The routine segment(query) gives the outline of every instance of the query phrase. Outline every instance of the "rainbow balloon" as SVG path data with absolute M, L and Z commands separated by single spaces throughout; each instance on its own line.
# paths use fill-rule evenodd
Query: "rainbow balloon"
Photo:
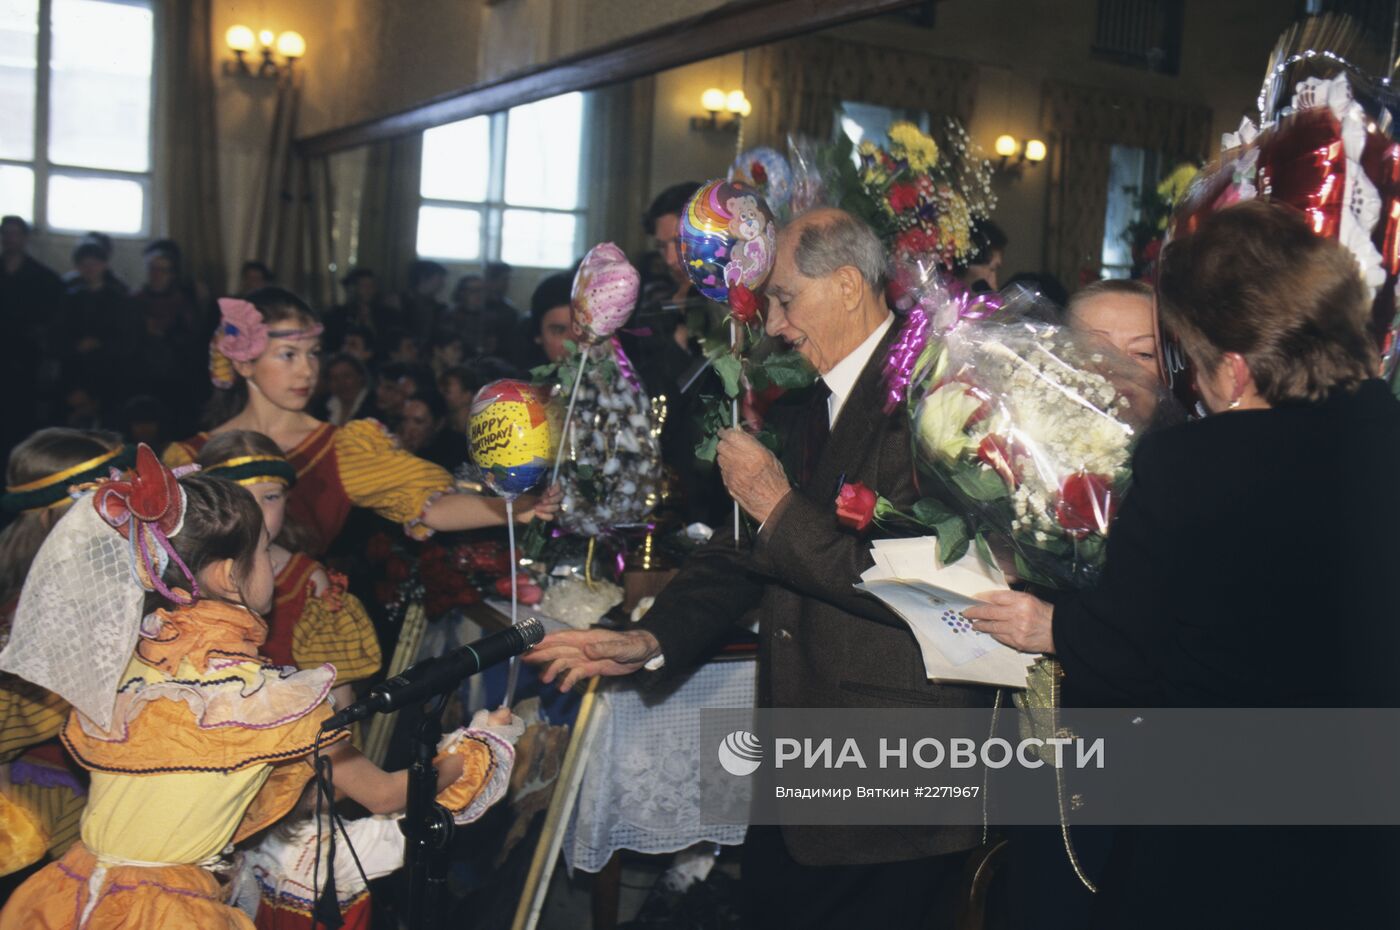
M 740 283 L 752 290 L 759 289 L 771 270 L 776 252 L 776 227 L 773 215 L 763 197 L 751 186 L 738 181 L 715 180 L 703 185 L 687 203 L 681 214 L 680 233 L 682 258 L 692 282 L 704 297 L 723 303 L 728 301 L 730 288 Z
M 480 467 L 483 483 L 500 496 L 513 499 L 535 487 L 548 472 L 558 443 L 558 422 L 543 391 L 526 382 L 514 380 L 498 380 L 483 387 L 475 396 L 471 409 L 468 432 L 473 460 Z

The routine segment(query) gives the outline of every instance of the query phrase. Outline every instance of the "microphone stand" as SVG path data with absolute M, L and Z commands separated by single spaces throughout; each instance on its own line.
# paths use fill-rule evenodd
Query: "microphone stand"
M 449 859 L 449 849 L 454 830 L 452 815 L 435 800 L 437 792 L 437 770 L 432 763 L 442 734 L 441 716 L 447 702 L 447 694 L 441 694 L 425 706 L 413 740 L 413 757 L 408 772 L 406 812 L 399 825 L 405 837 L 405 860 L 408 877 L 408 897 L 405 916 L 408 930 L 432 930 L 442 924 Z

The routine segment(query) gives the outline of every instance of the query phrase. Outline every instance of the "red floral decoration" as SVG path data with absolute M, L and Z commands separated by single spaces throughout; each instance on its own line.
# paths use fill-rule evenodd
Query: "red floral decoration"
M 838 492 L 836 502 L 836 515 L 839 523 L 860 532 L 865 531 L 873 521 L 878 497 L 874 491 L 860 482 L 848 482 L 843 484 Z

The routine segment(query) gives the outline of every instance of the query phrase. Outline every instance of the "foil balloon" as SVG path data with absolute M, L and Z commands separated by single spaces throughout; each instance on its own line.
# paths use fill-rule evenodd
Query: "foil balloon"
M 771 270 L 776 250 L 776 226 L 773 215 L 766 202 L 756 189 L 742 182 L 714 180 L 700 187 L 683 208 L 680 225 L 681 255 L 692 282 L 704 297 L 723 303 L 728 302 L 730 289 L 740 284 L 751 290 L 759 289 Z
M 744 152 L 737 156 L 728 173 L 729 180 L 748 184 L 761 193 L 768 205 L 776 214 L 783 215 L 788 208 L 792 194 L 792 171 L 786 158 L 774 149 L 767 147 L 758 147 Z
M 1372 296 L 1371 328 L 1381 355 L 1380 375 L 1391 378 L 1400 357 L 1396 342 L 1400 329 L 1394 295 L 1400 264 L 1400 150 L 1390 135 L 1390 120 L 1372 118 L 1354 91 L 1366 91 L 1367 79 L 1353 72 L 1328 77 L 1310 76 L 1294 84 L 1288 107 L 1269 106 L 1262 111 L 1265 118 L 1278 117 L 1258 130 L 1246 119 L 1237 133 L 1226 134 L 1224 154 L 1200 174 L 1173 215 L 1168 231 L 1168 241 L 1193 234 L 1204 218 L 1235 203 L 1257 197 L 1291 206 L 1303 212 L 1317 236 L 1335 239 L 1351 253 Z M 1164 371 L 1174 392 L 1190 409 L 1198 405 L 1190 364 L 1171 334 L 1163 331 Z
M 545 394 L 530 383 L 514 380 L 498 380 L 485 386 L 476 394 L 471 407 L 468 431 L 472 458 L 480 470 L 483 484 L 502 497 L 513 499 L 535 487 L 548 472 L 558 443 L 558 424 Z
M 622 250 L 610 241 L 593 246 L 585 256 L 574 278 L 571 294 L 571 314 L 576 330 L 581 334 L 583 342 L 592 345 L 608 338 L 627 321 L 636 306 L 640 287 L 640 274 L 627 260 Z

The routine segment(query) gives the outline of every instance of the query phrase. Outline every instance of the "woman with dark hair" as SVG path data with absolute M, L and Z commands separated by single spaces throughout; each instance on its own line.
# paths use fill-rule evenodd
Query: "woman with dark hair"
M 270 287 L 251 294 L 250 300 L 220 299 L 222 317 L 211 358 L 211 376 L 218 390 L 211 418 L 219 426 L 169 447 L 164 458 L 171 466 L 191 463 L 212 435 L 236 429 L 262 433 L 279 445 L 296 471 L 297 481 L 289 493 L 288 514 L 317 537 L 307 551 L 312 555 L 323 554 L 343 528 L 352 507 L 368 507 L 421 539 L 434 532 L 505 524 L 504 500 L 456 493 L 452 476 L 441 468 L 400 450 L 389 432 L 376 420 L 353 420 L 340 427 L 317 420 L 305 411 L 318 377 L 321 325 L 311 308 L 290 291 Z M 557 494 L 524 497 L 517 503 L 516 518 L 526 523 L 536 515 L 549 520 L 557 508 Z
M 1371 298 L 1351 255 L 1334 240 L 1317 238 L 1303 215 L 1287 207 L 1253 201 L 1220 211 L 1164 251 L 1159 282 L 1160 313 L 1195 368 L 1197 384 L 1210 417 L 1144 436 L 1133 459 L 1133 486 L 1112 529 L 1102 581 L 1094 590 L 1058 596 L 1053 604 L 1020 592 L 998 592 L 965 613 L 979 629 L 1020 650 L 1056 654 L 1063 667 L 1066 705 L 1114 707 L 1400 707 L 1392 659 L 1400 649 L 1393 591 L 1394 566 L 1400 563 L 1400 405 L 1377 375 L 1379 355 L 1368 327 Z M 1096 905 L 1096 928 L 1210 926 L 1395 926 L 1400 913 L 1387 898 L 1398 868 L 1393 831 L 1350 828 L 1120 827 Z M 1324 543 L 1306 546 L 1298 529 L 1299 492 L 1324 488 L 1314 517 L 1329 531 Z M 1323 662 L 1303 662 L 1319 619 L 1346 626 Z

